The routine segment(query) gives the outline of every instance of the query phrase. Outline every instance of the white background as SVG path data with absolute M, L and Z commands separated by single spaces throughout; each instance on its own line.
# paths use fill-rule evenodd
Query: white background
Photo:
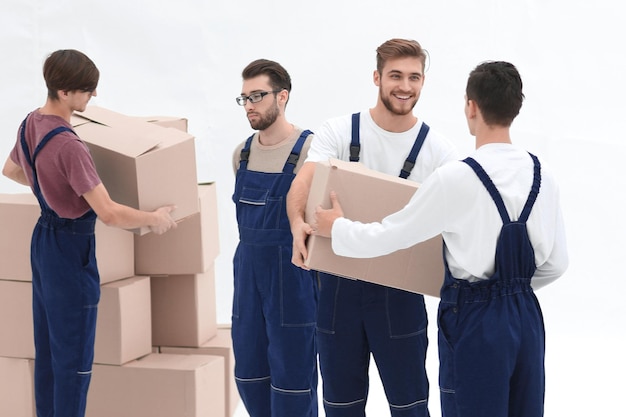
M 75 48 L 89 54 L 102 72 L 97 96 L 92 103 L 126 114 L 140 116 L 163 115 L 188 117 L 190 131 L 196 138 L 199 181 L 217 181 L 219 203 L 221 254 L 216 262 L 218 321 L 229 322 L 232 292 L 231 260 L 237 237 L 231 194 L 234 180 L 231 164 L 232 149 L 252 132 L 242 110 L 233 100 L 241 91 L 241 69 L 255 58 L 270 58 L 283 64 L 292 76 L 294 88 L 287 110 L 288 119 L 304 128 L 316 129 L 324 119 L 374 106 L 377 90 L 372 81 L 376 47 L 390 37 L 416 38 L 429 52 L 431 59 L 422 96 L 414 112 L 457 144 L 463 155 L 474 147 L 462 114 L 464 88 L 468 72 L 482 60 L 510 60 L 521 72 L 527 99 L 512 129 L 513 140 L 542 156 L 552 167 L 560 181 L 572 264 L 562 279 L 537 293 L 544 310 L 547 333 L 547 377 L 546 416 L 616 415 L 623 412 L 625 361 L 625 278 L 618 261 L 625 255 L 626 216 L 622 213 L 626 183 L 623 158 L 626 148 L 623 124 L 626 63 L 623 41 L 626 37 L 620 1 L 530 0 L 511 2 L 492 0 L 402 1 L 318 1 L 303 3 L 288 1 L 138 0 L 78 1 L 4 0 L 0 6 L 0 94 L 0 158 L 3 163 L 15 141 L 18 124 L 29 111 L 44 104 L 46 92 L 40 70 L 46 56 L 56 49 Z M 431 343 L 428 360 L 431 388 L 431 414 L 440 416 L 437 383 L 436 300 L 428 298 Z M 368 411 L 369 415 L 389 415 L 374 369 Z M 29 191 L 0 177 L 1 193 Z M 241 406 L 236 416 L 246 416 Z

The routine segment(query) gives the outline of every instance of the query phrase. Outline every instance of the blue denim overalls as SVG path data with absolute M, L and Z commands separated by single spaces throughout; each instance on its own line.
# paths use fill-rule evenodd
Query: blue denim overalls
M 470 157 L 464 161 L 474 170 L 489 192 L 497 207 L 503 222 L 495 253 L 495 273 L 487 280 L 471 283 L 466 280 L 454 279 L 447 266 L 439 310 L 439 344 L 441 401 L 443 417 L 543 417 L 545 335 L 541 309 L 530 284 L 536 268 L 533 248 L 527 233 L 526 223 L 539 191 L 541 181 L 539 160 L 531 154 L 534 164 L 534 179 L 530 194 L 518 220 L 511 221 L 500 195 L 492 181 L 480 165 Z
M 370 351 L 374 357 L 385 391 L 392 417 L 424 417 L 429 415 L 427 406 L 429 386 L 425 368 L 427 345 L 427 315 L 423 296 L 418 294 L 357 280 L 346 279 L 320 272 L 320 298 L 317 323 L 318 346 L 323 387 L 325 412 L 327 417 L 364 417 L 368 394 Z M 424 123 L 412 149 L 400 173 L 400 177 L 407 178 L 414 165 L 429 128 Z M 351 161 L 358 161 L 360 148 L 359 113 L 352 115 Z
M 37 146 L 31 157 L 25 138 L 25 119 L 21 128 L 21 146 L 33 173 L 33 189 L 41 208 L 41 215 L 32 235 L 31 252 L 35 354 L 35 398 L 38 417 L 84 417 L 88 389 L 91 377 L 96 324 L 97 306 L 100 295 L 99 277 L 95 256 L 95 240 L 94 231 L 96 216 L 92 209 L 78 219 L 62 219 L 47 205 L 40 188 L 35 163 L 39 151 L 58 133 L 72 130 L 66 127 L 60 127 L 49 132 Z
M 234 291 L 232 325 L 233 348 L 235 359 L 235 378 L 242 401 L 251 417 L 317 417 L 317 362 L 315 340 L 315 317 L 317 306 L 317 289 L 313 273 L 291 264 L 293 241 L 286 210 L 286 196 L 294 177 L 293 173 L 303 145 L 310 131 L 304 131 L 296 142 L 281 173 L 268 173 L 247 170 L 252 135 L 242 149 L 233 198 L 236 208 L 240 239 L 234 258 Z

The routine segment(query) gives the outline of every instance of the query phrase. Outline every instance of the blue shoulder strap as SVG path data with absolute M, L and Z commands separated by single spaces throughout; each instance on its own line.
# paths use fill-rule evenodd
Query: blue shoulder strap
M 240 161 L 239 170 L 247 170 L 247 165 L 249 157 L 251 144 L 254 135 L 251 135 L 246 141 L 240 153 Z
M 429 130 L 429 126 L 425 123 L 423 122 L 414 144 L 399 174 L 400 177 L 406 179 L 410 174 L 415 165 L 417 157 L 422 147 Z M 359 156 L 360 150 L 360 113 L 354 113 L 352 116 L 352 130 L 350 150 L 350 162 L 358 162 L 360 158 Z
M 289 174 L 293 173 L 295 167 L 299 159 L 302 148 L 307 138 L 312 132 L 309 130 L 304 130 L 299 137 L 291 151 L 291 152 L 285 164 L 283 169 L 283 173 L 287 173 Z
M 350 162 L 358 162 L 360 158 L 359 153 L 360 155 L 360 137 L 359 133 L 360 127 L 360 113 L 354 113 L 352 116 L 352 132 L 350 150 Z
M 471 167 L 477 175 L 489 193 L 495 203 L 504 224 L 510 223 L 511 221 L 501 196 L 497 189 L 488 175 L 479 163 L 469 156 L 468 158 L 462 160 Z M 520 223 L 526 223 L 533 205 L 536 200 L 539 190 L 541 181 L 540 168 L 540 164 L 536 156 L 529 153 L 529 154 L 533 160 L 534 168 L 534 172 L 533 183 L 527 200 L 518 221 Z
M 406 179 L 410 174 L 415 165 L 416 160 L 424 142 L 429 130 L 429 126 L 423 122 L 415 142 L 408 156 L 400 173 L 399 177 Z

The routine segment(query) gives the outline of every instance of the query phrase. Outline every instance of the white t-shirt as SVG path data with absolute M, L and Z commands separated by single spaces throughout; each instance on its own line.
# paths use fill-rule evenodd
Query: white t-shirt
M 398 176 L 414 144 L 422 124 L 420 120 L 408 131 L 397 133 L 391 132 L 381 129 L 371 118 L 369 110 L 365 110 L 360 113 L 360 162 L 369 168 L 392 175 Z M 316 131 L 307 157 L 306 162 L 319 162 L 334 158 L 349 161 L 352 126 L 352 119 L 351 114 L 328 120 Z M 434 131 L 431 127 L 417 158 L 416 163 L 408 179 L 421 183 L 438 167 L 450 161 L 458 159 L 457 151 L 454 145 L 441 135 Z
M 495 203 L 474 171 L 465 163 L 458 161 L 448 164 L 436 170 L 420 187 L 405 208 L 398 212 L 388 216 L 379 223 L 364 224 L 341 218 L 334 222 L 332 233 L 332 246 L 337 255 L 355 257 L 371 257 L 384 255 L 426 240 L 441 233 L 446 247 L 445 255 L 453 277 L 473 281 L 489 278 L 494 273 L 495 249 L 502 222 Z M 557 279 L 567 269 L 568 259 L 564 227 L 560 206 L 558 185 L 542 162 L 540 191 L 527 222 L 527 230 L 534 249 L 537 269 L 531 284 L 536 289 Z M 533 161 L 525 150 L 510 144 L 489 144 L 481 147 L 471 155 L 486 171 L 501 195 L 511 220 L 517 220 L 528 197 L 533 177 Z

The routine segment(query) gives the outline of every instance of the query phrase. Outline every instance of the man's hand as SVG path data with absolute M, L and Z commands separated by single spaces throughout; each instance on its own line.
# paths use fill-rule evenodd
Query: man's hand
M 292 263 L 297 266 L 306 270 L 310 269 L 303 264 L 307 258 L 308 254 L 306 246 L 306 241 L 309 235 L 313 234 L 313 228 L 307 223 L 301 220 L 296 226 L 292 227 L 293 242 L 292 255 Z
M 331 237 L 331 233 L 333 224 L 336 219 L 344 216 L 342 209 L 335 192 L 331 191 L 330 195 L 331 205 L 332 205 L 331 209 L 322 209 L 320 205 L 316 208 L 315 215 L 315 234 L 324 237 Z
M 159 208 L 152 213 L 156 213 L 155 223 L 150 225 L 149 227 L 152 232 L 158 235 L 162 234 L 173 228 L 177 228 L 177 223 L 173 220 L 170 213 L 176 208 L 173 204 L 169 206 L 164 206 Z

